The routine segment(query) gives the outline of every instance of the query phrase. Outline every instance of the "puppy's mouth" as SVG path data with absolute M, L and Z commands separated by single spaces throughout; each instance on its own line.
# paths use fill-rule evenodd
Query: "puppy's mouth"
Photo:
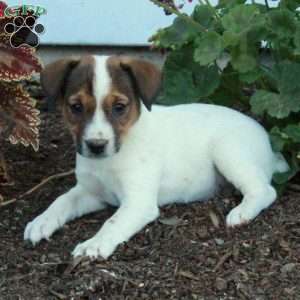
M 118 153 L 120 149 L 120 145 L 119 144 L 114 146 L 112 150 L 107 144 L 107 146 L 95 148 L 91 147 L 87 147 L 86 143 L 82 142 L 78 143 L 76 143 L 76 152 L 82 156 L 86 158 L 95 159 L 103 159 L 108 158 Z
M 86 158 L 93 159 L 102 159 L 110 157 L 112 155 L 109 155 L 105 153 L 100 154 L 96 154 L 80 150 L 77 150 L 77 153 Z

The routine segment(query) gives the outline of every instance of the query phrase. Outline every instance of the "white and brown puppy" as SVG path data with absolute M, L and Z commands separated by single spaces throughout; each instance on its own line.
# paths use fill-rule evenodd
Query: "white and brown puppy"
M 63 59 L 46 66 L 41 75 L 41 81 L 46 94 L 61 101 L 65 119 L 74 137 L 77 146 L 76 169 L 77 185 L 53 202 L 47 210 L 28 224 L 25 230 L 24 238 L 35 244 L 42 239 L 47 239 L 67 222 L 83 215 L 105 208 L 107 204 L 119 207 L 113 216 L 106 221 L 98 233 L 90 239 L 78 245 L 73 252 L 74 256 L 83 256 L 108 258 L 119 244 L 129 239 L 147 224 L 159 217 L 159 206 L 175 202 L 185 203 L 209 198 L 213 195 L 222 177 L 233 184 L 244 195 L 241 203 L 227 215 L 227 226 L 234 226 L 248 222 L 273 203 L 277 195 L 270 183 L 273 172 L 284 172 L 288 166 L 280 157 L 272 152 L 267 133 L 256 121 L 236 111 L 220 106 L 202 104 L 180 105 L 172 107 L 166 107 L 155 105 L 151 106 L 160 86 L 161 78 L 160 71 L 152 64 L 146 61 L 114 56 L 87 56 L 80 59 Z

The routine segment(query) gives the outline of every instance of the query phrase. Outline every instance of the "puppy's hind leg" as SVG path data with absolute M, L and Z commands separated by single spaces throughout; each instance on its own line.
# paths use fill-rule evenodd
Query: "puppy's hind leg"
M 78 184 L 66 193 L 57 198 L 49 207 L 46 211 L 27 224 L 24 234 L 24 239 L 29 240 L 34 244 L 38 243 L 42 239 L 48 239 L 55 231 L 63 226 L 66 222 L 86 214 L 105 208 L 105 203 L 95 195 L 91 194 Z
M 269 184 L 257 184 L 254 186 L 245 186 L 240 188 L 243 190 L 243 198 L 241 203 L 236 207 L 230 211 L 226 218 L 226 222 L 227 226 L 231 227 L 243 224 L 248 223 L 257 216 L 260 212 L 268 207 L 275 201 L 276 197 L 276 192 L 274 188 Z
M 252 220 L 263 210 L 270 206 L 275 200 L 277 195 L 275 189 L 270 185 L 271 177 L 269 172 L 265 172 L 264 168 L 254 160 L 244 155 L 245 153 L 240 154 L 231 152 L 223 153 L 221 158 L 220 155 L 216 160 L 216 166 L 226 179 L 233 184 L 236 188 L 240 190 L 243 196 L 241 203 L 236 207 L 230 211 L 226 218 L 227 226 L 231 227 L 248 223 Z

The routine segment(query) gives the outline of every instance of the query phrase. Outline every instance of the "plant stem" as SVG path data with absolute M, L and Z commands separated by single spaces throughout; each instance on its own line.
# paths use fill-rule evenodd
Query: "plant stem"
M 158 6 L 162 7 L 163 8 L 169 12 L 176 15 L 180 18 L 181 18 L 194 26 L 200 31 L 203 32 L 207 31 L 206 29 L 197 22 L 195 21 L 190 17 L 183 13 L 181 13 L 177 10 L 164 3 L 162 3 L 158 0 L 149 0 Z
M 8 200 L 4 202 L 0 203 L 0 208 L 6 206 L 15 202 L 19 199 L 20 199 L 32 193 L 46 184 L 50 181 L 54 179 L 62 178 L 74 174 L 74 169 L 71 170 L 66 172 L 65 172 L 52 175 L 43 180 L 38 184 L 30 189 L 19 196 L 15 198 Z
M 210 0 L 199 0 L 200 4 L 204 5 L 206 4 L 210 9 L 213 13 L 218 21 L 221 21 L 221 19 L 215 8 L 213 7 L 209 1 Z
M 268 2 L 268 0 L 265 0 L 265 4 L 268 10 L 270 9 Z

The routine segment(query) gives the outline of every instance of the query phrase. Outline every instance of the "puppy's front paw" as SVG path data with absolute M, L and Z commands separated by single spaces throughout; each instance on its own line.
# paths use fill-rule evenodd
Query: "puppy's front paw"
M 28 223 L 25 229 L 24 236 L 24 240 L 28 240 L 32 242 L 33 245 L 37 244 L 40 240 L 44 239 L 48 240 L 51 235 L 59 228 L 61 227 L 60 223 L 57 217 L 58 216 L 49 216 L 42 214 L 41 215 L 37 217 L 32 221 Z
M 72 253 L 74 257 L 82 256 L 86 256 L 92 259 L 100 258 L 107 259 L 113 252 L 115 248 L 115 247 L 110 244 L 112 243 L 106 243 L 102 241 L 99 237 L 94 237 L 84 242 L 77 245 Z
M 255 219 L 256 214 L 253 208 L 249 207 L 248 207 L 245 205 L 241 204 L 239 205 L 230 211 L 226 218 L 226 223 L 228 227 L 232 227 L 249 223 L 254 217 Z

